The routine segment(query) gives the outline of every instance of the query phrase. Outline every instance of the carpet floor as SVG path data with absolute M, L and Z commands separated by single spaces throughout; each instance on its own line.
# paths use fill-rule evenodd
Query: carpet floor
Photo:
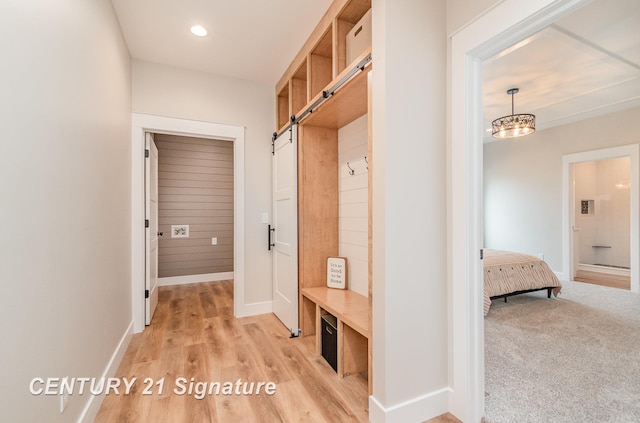
M 623 290 L 577 282 L 563 282 L 562 293 L 556 299 L 546 299 L 546 292 L 532 293 L 509 298 L 507 303 L 495 299 L 485 320 L 485 332 L 486 422 L 491 423 L 505 423 L 552 422 L 557 423 L 620 422 L 640 422 L 640 295 Z

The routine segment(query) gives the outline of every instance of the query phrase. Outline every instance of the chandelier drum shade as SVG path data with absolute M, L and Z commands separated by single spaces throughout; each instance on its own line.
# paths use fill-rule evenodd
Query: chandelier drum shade
M 531 134 L 535 131 L 535 115 L 531 114 L 514 114 L 514 95 L 519 92 L 519 88 L 512 88 L 506 91 L 512 98 L 512 114 L 495 119 L 492 123 L 492 137 L 503 139 L 519 137 Z

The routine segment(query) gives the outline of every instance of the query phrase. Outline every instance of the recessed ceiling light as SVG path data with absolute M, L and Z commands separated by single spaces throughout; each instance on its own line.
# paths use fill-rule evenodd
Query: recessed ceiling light
M 191 32 L 195 35 L 201 37 L 203 37 L 207 35 L 208 34 L 207 30 L 203 27 L 199 25 L 196 25 L 191 27 Z

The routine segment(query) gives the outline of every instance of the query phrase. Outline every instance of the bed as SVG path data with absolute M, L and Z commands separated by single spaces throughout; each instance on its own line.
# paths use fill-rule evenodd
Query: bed
M 546 290 L 550 299 L 552 292 L 556 297 L 560 292 L 562 284 L 544 261 L 534 256 L 507 251 L 483 249 L 484 273 L 484 316 L 488 314 L 492 299 L 505 298 L 514 295 L 542 290 Z

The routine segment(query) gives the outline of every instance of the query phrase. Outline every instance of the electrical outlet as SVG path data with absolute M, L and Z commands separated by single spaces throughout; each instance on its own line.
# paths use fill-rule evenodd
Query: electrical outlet
M 217 245 L 217 237 L 212 237 L 211 241 L 211 245 Z
M 269 222 L 269 217 L 268 213 L 262 213 L 262 223 L 264 224 L 268 224 Z

